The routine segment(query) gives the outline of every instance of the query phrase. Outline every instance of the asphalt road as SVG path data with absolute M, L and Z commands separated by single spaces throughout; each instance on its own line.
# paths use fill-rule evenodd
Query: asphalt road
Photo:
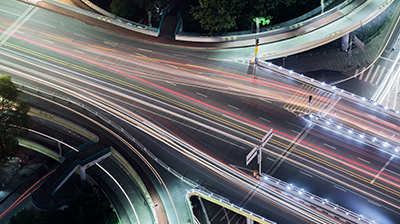
M 346 99 L 340 99 L 334 94 L 309 85 L 285 78 L 273 72 L 241 62 L 241 50 L 221 50 L 197 51 L 141 42 L 113 32 L 87 25 L 81 22 L 17 2 L 1 2 L 8 11 L 2 14 L 1 30 L 7 30 L 6 35 L 1 36 L 0 65 L 4 73 L 11 73 L 14 80 L 46 90 L 69 95 L 98 110 L 108 111 L 111 118 L 149 149 L 167 165 L 198 184 L 229 199 L 231 202 L 279 223 L 307 223 L 301 215 L 310 215 L 316 212 L 300 206 L 288 211 L 272 200 L 285 198 L 281 195 L 274 195 L 268 187 L 263 188 L 248 200 L 250 192 L 254 191 L 256 181 L 249 175 L 245 175 L 232 165 L 244 168 L 246 155 L 261 139 L 270 128 L 274 128 L 274 136 L 264 151 L 262 167 L 265 173 L 273 172 L 274 176 L 286 181 L 295 183 L 315 194 L 330 198 L 337 204 L 346 207 L 380 223 L 394 223 L 398 216 L 399 209 L 390 204 L 397 204 L 398 180 L 395 173 L 399 173 L 397 157 L 390 159 L 392 155 L 382 153 L 376 145 L 356 144 L 353 138 L 347 138 L 318 126 L 307 129 L 308 123 L 296 115 L 308 113 L 308 96 L 313 94 L 312 112 L 319 113 L 328 108 L 327 117 L 338 119 L 352 127 L 361 130 L 367 125 L 371 133 L 377 134 L 381 129 L 386 131 L 382 138 L 390 139 L 393 133 L 398 134 L 398 128 L 388 124 L 395 123 L 397 118 Z M 303 173 L 323 172 L 323 177 L 307 181 Z M 229 54 L 239 59 L 235 61 L 223 59 Z M 346 198 L 336 186 L 352 194 Z M 254 160 L 246 169 L 258 169 Z M 371 203 L 367 200 L 378 201 L 381 207 Z M 25 12 L 24 20 L 18 17 Z M 376 118 L 384 121 L 377 124 Z M 369 154 L 361 156 L 367 149 Z M 379 194 L 379 199 L 371 197 Z

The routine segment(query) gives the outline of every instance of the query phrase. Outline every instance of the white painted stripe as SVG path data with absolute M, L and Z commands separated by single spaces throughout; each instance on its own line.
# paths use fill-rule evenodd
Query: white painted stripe
M 390 170 L 387 169 L 385 170 L 393 174 L 400 176 L 400 174 Z
M 78 33 L 74 33 L 76 32 L 72 33 L 78 36 L 85 37 L 86 39 L 86 36 L 82 34 Z
M 50 27 L 54 29 L 57 28 L 55 26 L 45 23 L 42 22 L 37 20 L 32 19 L 30 20 L 40 24 Z
M 378 85 L 378 83 L 383 75 L 384 71 L 385 71 L 386 67 L 383 67 L 381 73 L 380 74 L 375 81 L 375 85 Z
M 174 86 L 178 86 L 174 83 L 169 81 L 165 81 L 165 82 Z
M 152 50 L 145 49 L 139 48 L 138 47 L 139 50 L 148 52 L 152 52 Z
M 368 82 L 368 80 L 372 72 L 375 65 L 372 65 L 369 70 L 364 80 L 367 82 Z
M 135 52 L 136 55 L 147 58 L 148 57 L 144 55 L 137 52 Z
M 107 41 L 104 41 L 104 44 L 109 45 L 115 47 L 119 45 L 116 43 L 111 42 Z
M 268 160 L 275 161 L 275 159 L 268 157 L 267 158 Z
M 177 54 L 173 54 L 174 56 L 183 57 L 187 57 L 187 55 Z
M 43 40 L 43 41 L 51 44 L 54 44 L 54 42 L 44 39 Z
M 197 92 L 195 93 L 203 97 L 207 98 L 208 96 L 204 94 Z
M 365 73 L 364 69 L 365 71 L 365 67 L 363 67 L 362 71 L 361 69 L 362 73 L 359 75 L 359 79 L 362 80 Z
M 359 71 L 360 70 L 356 69 L 354 75 L 356 75 Z
M 335 188 L 340 190 L 344 192 L 348 192 L 346 190 L 338 186 L 334 185 L 333 185 Z
M 375 181 L 380 175 L 387 166 L 391 161 L 394 157 L 394 155 L 392 155 L 382 168 L 380 170 L 378 173 L 370 183 L 371 183 L 371 184 L 375 182 Z
M 368 202 L 375 205 L 379 207 L 381 207 L 381 205 L 373 201 L 369 200 L 366 201 Z
M 377 68 L 376 68 L 374 73 L 371 78 L 369 82 L 372 83 L 373 83 L 373 80 L 375 80 L 376 76 L 377 75 L 379 70 L 381 66 L 382 65 L 378 65 Z
M 300 170 L 299 172 L 304 175 L 308 176 L 312 178 L 313 176 L 311 174 L 304 172 Z
M 263 98 L 261 98 L 259 99 L 267 103 L 271 104 L 271 102 Z
M 324 143 L 324 145 L 333 149 L 337 149 L 335 147 L 328 144 Z
M 228 105 L 228 106 L 234 109 L 238 110 L 240 109 L 236 107 L 229 104 Z
M 297 134 L 299 133 L 299 132 L 292 129 L 291 131 Z
M 358 158 L 358 159 L 366 163 L 369 163 L 370 165 L 370 161 L 368 161 L 359 157 Z
M 84 54 L 84 52 L 74 49 L 73 50 L 73 51 L 79 53 Z
M 17 30 L 19 31 L 15 31 L 22 34 L 24 34 L 24 32 Z
M 258 118 L 267 122 L 271 123 L 271 121 L 266 119 L 262 117 L 260 117 Z

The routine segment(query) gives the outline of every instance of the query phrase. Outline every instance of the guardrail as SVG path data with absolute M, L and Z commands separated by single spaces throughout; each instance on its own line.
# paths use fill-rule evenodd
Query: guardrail
M 91 12 L 86 10 L 71 6 L 58 2 L 54 0 L 42 0 L 42 1 L 56 6 L 62 8 L 75 12 L 80 14 L 112 24 L 118 26 L 143 34 L 157 37 L 158 35 L 158 29 L 153 27 L 149 27 L 145 25 L 133 22 L 120 17 L 117 17 L 111 14 L 105 15 L 100 14 Z M 94 3 L 89 3 L 89 1 L 85 1 L 89 4 L 84 3 L 90 7 L 94 7 Z
M 257 65 L 274 71 L 278 73 L 297 80 L 301 81 L 333 93 L 338 95 L 344 98 L 364 104 L 368 107 L 372 107 L 384 113 L 387 113 L 395 117 L 400 118 L 400 111 L 396 111 L 394 110 L 378 104 L 376 102 L 347 91 L 343 89 L 340 89 L 335 86 L 332 86 L 321 81 L 316 80 L 313 78 L 308 77 L 293 71 L 271 63 L 272 62 L 266 62 L 261 60 L 257 60 Z
M 102 120 L 110 125 L 124 135 L 128 139 L 132 141 L 144 152 L 166 170 L 172 174 L 179 179 L 183 181 L 190 186 L 200 189 L 206 192 L 206 191 L 210 192 L 195 182 L 187 178 L 167 165 L 160 159 L 158 158 L 152 153 L 135 138 L 126 131 L 120 126 L 106 117 L 106 116 L 99 112 L 88 107 L 83 104 L 76 101 L 72 100 L 68 97 L 64 97 L 44 90 L 40 90 L 36 87 L 30 86 L 16 82 L 14 83 L 24 88 L 28 88 L 32 90 L 37 93 L 41 92 L 51 97 L 56 97 L 66 102 L 71 103 L 80 107 L 95 115 Z M 347 215 L 350 214 L 352 215 L 348 217 L 356 218 L 365 223 L 372 224 L 376 223 L 364 217 L 339 206 L 331 202 L 325 201 L 328 205 L 336 211 L 340 207 L 339 211 Z M 263 64 L 268 66 L 268 68 L 272 66 L 274 68 L 278 71 L 285 71 L 289 74 L 293 74 L 293 78 L 307 79 L 311 82 L 318 82 L 305 76 L 301 74 L 294 73 L 294 72 L 272 64 L 272 63 L 257 61 L 259 65 Z M 278 182 L 277 184 L 286 184 L 282 186 L 287 186 L 288 184 L 282 181 L 272 177 L 265 175 L 262 176 L 269 178 Z M 211 192 L 212 195 L 226 202 L 229 202 L 229 200 L 223 197 L 218 195 Z M 311 199 L 318 198 L 317 201 L 321 202 L 321 198 L 314 195 Z M 320 82 L 321 87 L 327 85 Z M 311 193 L 307 193 L 307 195 L 312 195 Z M 334 206 L 331 205 L 336 205 L 336 210 Z M 258 216 L 262 219 L 264 217 Z M 346 92 L 341 90 L 340 92 Z M 352 96 L 356 96 L 353 93 Z M 253 215 L 253 213 L 248 213 Z M 294 195 L 291 196 L 295 197 Z M 266 218 L 263 219 L 267 220 Z
M 258 38 L 280 34 L 291 31 L 310 24 L 314 22 L 330 15 L 336 12 L 341 10 L 346 7 L 355 0 L 346 0 L 337 7 L 335 7 L 321 14 L 311 18 L 312 14 L 311 12 L 317 12 L 317 8 L 306 14 L 289 21 L 284 22 L 276 25 L 262 28 L 259 33 L 252 33 L 251 31 L 231 32 L 223 35 L 215 36 L 211 36 L 208 34 L 195 33 L 183 32 L 178 32 L 175 38 L 177 40 L 183 41 L 200 42 L 221 42 L 240 41 Z M 365 0 L 357 1 L 357 4 L 362 4 Z M 330 5 L 332 3 L 329 0 L 324 3 Z M 305 15 L 308 15 L 309 20 L 306 20 Z

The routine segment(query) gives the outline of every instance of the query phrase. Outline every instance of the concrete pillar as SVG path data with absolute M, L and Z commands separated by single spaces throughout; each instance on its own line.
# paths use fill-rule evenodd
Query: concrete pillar
M 85 166 L 79 166 L 80 172 L 81 186 L 84 187 L 86 183 L 86 170 Z
M 247 217 L 246 220 L 246 224 L 254 224 L 254 221 L 251 219 Z
M 347 34 L 341 38 L 342 42 L 341 40 L 342 43 L 341 48 L 342 51 L 346 51 L 349 45 L 349 34 Z

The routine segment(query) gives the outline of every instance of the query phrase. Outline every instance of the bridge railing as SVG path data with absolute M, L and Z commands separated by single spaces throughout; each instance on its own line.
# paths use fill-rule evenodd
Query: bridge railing
M 225 34 L 212 36 L 208 34 L 203 33 L 185 32 L 176 32 L 176 40 L 184 41 L 199 42 L 219 42 L 240 41 L 258 38 L 280 34 L 291 31 L 310 24 L 343 9 L 355 0 L 347 0 L 337 6 L 319 15 L 312 17 L 316 14 L 321 11 L 321 6 L 303 15 L 291 20 L 275 25 L 261 28 L 259 33 L 254 33 L 250 30 L 246 31 L 234 32 L 229 32 Z M 328 0 L 323 4 L 328 5 L 335 1 Z M 179 31 L 178 28 L 177 26 L 177 31 Z M 180 26 L 180 23 L 177 24 Z

